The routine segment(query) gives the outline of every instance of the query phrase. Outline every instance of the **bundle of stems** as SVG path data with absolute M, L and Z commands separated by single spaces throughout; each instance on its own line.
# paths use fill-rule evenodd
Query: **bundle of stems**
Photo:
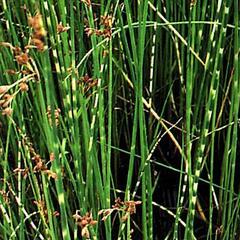
M 49 239 L 55 240 L 86 239 L 145 239 L 238 239 L 240 235 L 240 219 L 239 136 L 239 103 L 240 99 L 239 56 L 240 43 L 239 0 L 196 1 L 145 0 L 141 1 L 117 0 L 56 0 L 0 0 L 0 239 L 6 240 Z

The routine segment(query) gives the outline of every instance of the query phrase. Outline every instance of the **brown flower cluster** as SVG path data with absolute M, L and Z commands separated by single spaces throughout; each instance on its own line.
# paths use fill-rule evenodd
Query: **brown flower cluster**
M 16 46 L 17 47 L 12 46 L 11 48 L 13 51 L 15 58 L 15 59 L 19 65 L 27 65 L 29 64 L 29 60 L 30 60 L 27 52 L 24 52 L 20 47 Z
M 29 90 L 28 82 L 31 81 L 39 80 L 39 74 L 38 70 L 34 61 L 29 55 L 27 50 L 27 46 L 25 46 L 25 50 L 23 51 L 20 47 L 16 46 L 11 46 L 13 45 L 7 42 L 0 42 L 0 46 L 10 48 L 14 56 L 16 62 L 21 66 L 21 70 L 17 71 L 13 69 L 10 69 L 6 70 L 6 73 L 12 75 L 19 74 L 21 78 L 15 82 L 9 85 L 4 85 L 0 86 L 0 108 L 2 111 L 2 115 L 10 116 L 12 113 L 11 103 L 15 96 L 20 92 L 25 92 Z M 18 86 L 18 89 L 14 89 L 14 93 L 10 94 L 9 90 L 15 88 L 13 87 Z
M 104 28 L 100 29 L 95 29 L 87 27 L 86 26 L 85 31 L 88 37 L 94 34 L 99 37 L 99 36 L 103 36 L 105 38 L 111 38 L 112 34 L 112 16 L 101 16 L 100 25 Z
M 110 15 L 106 16 L 101 16 L 100 25 L 101 25 L 106 29 L 111 29 L 112 27 L 112 16 L 108 16 Z
M 10 197 L 9 196 L 10 192 L 8 190 L 7 192 L 4 190 L 0 190 L 0 195 L 2 195 L 2 200 L 3 198 L 4 203 L 9 204 L 10 202 Z
M 15 58 L 15 59 L 19 65 L 29 65 L 29 60 L 30 60 L 29 56 L 27 52 L 22 51 L 22 49 L 18 47 L 14 47 L 13 50 Z
M 90 235 L 88 227 L 90 226 L 94 226 L 97 222 L 96 220 L 93 220 L 93 217 L 91 212 L 87 212 L 84 216 L 81 216 L 78 212 L 77 210 L 76 214 L 73 215 L 73 217 L 75 220 L 77 225 L 81 227 L 81 236 L 86 238 L 89 239 L 90 237 Z
M 108 216 L 109 216 L 115 211 L 119 211 L 123 212 L 124 216 L 122 217 L 122 221 L 126 221 L 128 219 L 129 215 L 136 213 L 136 206 L 141 204 L 141 201 L 123 201 L 119 198 L 117 198 L 114 205 L 109 209 L 104 209 L 99 211 L 97 215 L 103 215 L 102 219 L 100 220 L 104 221 L 106 220 Z M 98 221 L 94 220 L 91 212 L 87 212 L 84 216 L 79 215 L 79 210 L 77 210 L 73 217 L 75 220 L 77 225 L 80 226 L 81 230 L 81 236 L 90 239 L 90 233 L 88 227 L 90 226 L 94 226 L 97 222 Z
M 92 87 L 96 86 L 98 82 L 97 79 L 94 79 L 88 76 L 90 75 L 86 74 L 84 76 L 80 78 L 79 83 L 83 88 L 84 93 L 88 92 Z
M 40 200 L 32 202 L 37 205 L 39 209 L 40 215 L 42 215 L 46 222 L 47 224 L 48 222 L 48 212 L 45 201 L 43 200 Z M 56 217 L 60 215 L 58 211 L 55 211 L 51 214 Z
M 128 219 L 129 215 L 135 214 L 136 212 L 136 206 L 141 204 L 141 201 L 123 201 L 119 198 L 118 197 L 115 201 L 115 204 L 110 209 L 106 209 L 100 210 L 98 214 L 100 215 L 103 214 L 103 216 L 102 220 L 104 221 L 106 220 L 108 216 L 110 216 L 112 212 L 116 211 L 120 211 L 124 214 L 122 218 L 122 221 L 126 221 Z
M 10 85 L 4 85 L 0 86 L 0 107 L 2 114 L 2 115 L 11 116 L 13 111 L 11 105 L 12 102 L 14 98 L 18 93 L 19 91 L 24 92 L 24 91 L 28 91 L 28 87 L 27 82 L 28 78 L 23 78 L 19 80 L 15 83 Z M 19 88 L 12 94 L 9 93 L 10 89 L 12 89 L 16 84 Z
M 42 172 L 48 175 L 49 178 L 57 179 L 57 174 L 54 172 L 48 169 L 46 164 L 44 160 L 39 156 L 41 155 L 36 154 L 36 155 L 32 157 L 32 159 L 35 164 L 34 168 L 34 172 Z
M 11 105 L 12 101 L 19 91 L 23 92 L 28 91 L 28 87 L 27 82 L 23 80 L 24 81 L 20 81 L 18 84 L 19 89 L 16 92 L 12 94 L 8 93 L 8 92 L 12 87 L 12 85 L 4 85 L 0 86 L 0 107 L 2 111 L 2 115 L 11 116 L 13 111 Z
M 12 171 L 15 173 L 21 173 L 24 179 L 26 179 L 28 175 L 29 171 L 29 168 L 23 168 L 25 169 L 19 168 L 17 168 Z
M 15 58 L 18 64 L 21 65 L 27 65 L 28 61 L 29 63 L 29 58 L 28 53 L 24 52 L 19 52 L 19 54 L 14 56 L 16 57 Z
M 42 159 L 40 155 L 36 154 L 32 157 L 32 159 L 35 165 L 33 169 L 35 171 L 33 172 L 38 172 L 47 170 L 47 167 L 44 160 Z
M 29 88 L 26 82 L 24 81 L 23 81 L 19 83 L 19 87 L 22 92 L 26 92 L 30 89 Z
M 7 47 L 12 51 L 15 61 L 21 66 L 21 70 L 17 71 L 13 69 L 9 69 L 5 72 L 12 75 L 17 74 L 23 75 L 23 77 L 15 82 L 10 85 L 4 85 L 0 86 L 0 108 L 2 115 L 11 116 L 13 111 L 11 107 L 11 103 L 14 98 L 18 92 L 25 92 L 29 90 L 28 82 L 32 79 L 32 81 L 40 79 L 38 70 L 36 64 L 33 59 L 29 56 L 28 48 L 32 48 L 34 46 L 25 46 L 23 51 L 19 46 L 14 46 L 10 43 L 6 42 L 0 42 L 0 46 Z M 46 35 L 46 32 L 43 26 L 43 22 L 42 17 L 39 13 L 35 16 L 29 18 L 29 24 L 33 29 L 33 33 L 31 37 L 32 38 L 31 43 L 33 43 L 36 48 L 40 51 L 44 50 L 44 44 L 43 39 Z M 9 90 L 15 88 L 13 87 L 18 86 L 18 90 L 14 89 L 14 93 L 9 94 Z
M 0 106 L 2 110 L 2 115 L 11 116 L 12 114 L 11 102 L 12 102 L 14 96 L 7 93 L 5 94 L 1 94 L 1 92 L 4 92 L 4 89 L 8 87 L 9 86 L 0 86 L 0 101 Z
M 27 52 L 23 51 L 20 47 L 16 46 L 16 47 L 11 45 L 10 43 L 6 42 L 0 42 L 0 46 L 6 47 L 10 48 L 13 52 L 15 59 L 19 65 L 27 65 L 28 68 L 30 64 L 29 63 L 30 58 L 29 57 Z M 17 73 L 14 70 L 12 70 L 10 71 L 8 72 L 12 74 Z
M 29 25 L 29 26 L 33 28 L 33 32 L 31 42 L 37 49 L 38 51 L 42 51 L 45 49 L 44 42 L 44 37 L 45 37 L 47 33 L 44 27 L 42 16 L 42 15 L 38 13 L 33 17 L 29 17 L 28 21 Z
M 33 201 L 34 204 L 37 205 L 41 216 L 43 216 L 43 217 L 47 223 L 48 221 L 48 213 L 45 201 L 43 200 L 39 200 L 37 201 Z
M 70 28 L 68 25 L 67 27 L 62 25 L 62 23 L 59 23 L 57 26 L 57 32 L 58 34 L 61 33 L 68 31 Z
M 60 121 L 59 119 L 60 117 L 61 110 L 58 108 L 54 110 L 54 123 L 57 127 L 59 125 Z M 52 121 L 51 112 L 51 108 L 52 107 L 48 106 L 47 111 L 46 115 L 47 113 L 48 120 L 51 126 L 52 126 Z
M 48 164 L 49 163 L 54 161 L 55 159 L 54 153 L 50 153 L 48 163 L 38 154 L 36 152 L 33 146 L 33 145 L 28 138 L 29 137 L 24 136 L 23 141 L 22 139 L 22 144 L 27 147 L 30 153 L 31 158 L 34 164 L 33 172 L 36 173 L 42 172 L 48 176 L 48 177 L 53 179 L 57 179 L 57 174 L 51 170 L 49 170 L 47 166 Z M 26 177 L 29 172 L 29 170 L 28 168 L 24 169 L 17 168 L 14 170 L 14 174 L 15 173 L 21 172 L 25 178 Z

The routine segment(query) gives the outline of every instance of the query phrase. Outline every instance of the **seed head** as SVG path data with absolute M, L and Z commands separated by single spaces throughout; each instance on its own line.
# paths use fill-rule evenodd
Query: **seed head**
M 25 92 L 29 90 L 29 89 L 28 85 L 24 82 L 21 82 L 19 85 L 20 90 L 23 92 Z
M 1 86 L 0 87 L 0 94 L 5 94 L 9 89 L 10 88 L 9 85 L 3 85 Z
M 63 26 L 61 23 L 57 25 L 57 33 L 60 33 L 68 31 L 70 28 L 71 27 L 67 27 Z
M 31 41 L 31 42 L 35 47 L 36 45 L 37 50 L 39 51 L 43 51 L 44 49 L 44 42 L 40 39 L 36 37 L 34 37 Z
M 19 65 L 25 65 L 29 62 L 29 58 L 27 53 L 21 53 L 20 55 L 16 55 L 15 58 Z
M 3 108 L 2 115 L 11 116 L 13 111 L 11 107 L 8 107 L 4 109 Z
M 46 32 L 44 28 L 42 16 L 41 14 L 38 14 L 33 17 L 29 17 L 28 22 L 29 22 L 29 26 L 31 26 L 34 30 L 34 34 L 37 34 L 39 38 L 46 36 Z

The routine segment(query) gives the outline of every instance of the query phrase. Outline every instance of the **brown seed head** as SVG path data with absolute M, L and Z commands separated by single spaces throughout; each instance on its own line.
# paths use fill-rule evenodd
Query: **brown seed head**
M 6 93 L 9 89 L 10 88 L 9 85 L 4 85 L 0 86 L 0 94 L 2 94 Z
M 7 108 L 10 104 L 13 98 L 13 96 L 7 93 L 3 96 L 3 100 L 0 101 L 0 104 L 2 108 Z
M 81 236 L 86 238 L 89 239 L 90 238 L 90 234 L 88 229 L 87 226 L 83 228 L 82 227 Z
M 1 101 L 1 103 L 0 104 L 2 108 L 6 108 L 9 107 L 9 106 L 11 102 L 10 100 L 8 101 Z
M 9 101 L 13 99 L 13 96 L 10 94 L 6 93 L 3 98 L 4 98 L 5 101 Z
M 71 27 L 67 27 L 63 26 L 61 23 L 57 25 L 57 33 L 60 33 L 68 31 L 70 28 Z
M 38 38 L 36 37 L 32 39 L 31 42 L 35 47 L 36 45 L 37 50 L 39 51 L 43 51 L 44 49 L 44 42 Z
M 106 28 L 111 28 L 112 26 L 112 17 L 110 16 L 101 16 L 100 24 L 104 26 Z
M 97 221 L 95 220 L 91 220 L 89 224 L 92 226 L 96 225 L 97 223 Z
M 21 72 L 24 76 L 25 75 L 32 73 L 28 70 L 21 70 Z
M 29 26 L 33 28 L 35 32 L 42 32 L 42 36 L 45 36 L 46 34 L 46 30 L 45 32 L 43 22 L 42 15 L 38 13 L 39 14 L 37 14 L 33 17 L 29 17 L 28 21 L 29 25 Z
M 39 163 L 37 162 L 42 161 L 41 156 L 37 154 L 35 154 L 33 158 L 32 156 L 32 160 L 36 163 Z
M 104 29 L 102 33 L 102 35 L 106 38 L 111 38 L 112 32 L 112 30 L 110 29 Z
M 95 32 L 95 30 L 91 28 L 85 28 L 85 31 L 88 37 L 92 36 Z
M 79 224 L 81 227 L 82 228 L 84 228 L 87 224 L 88 226 L 88 221 L 86 219 L 82 219 Z
M 25 65 L 29 62 L 29 58 L 27 53 L 23 53 L 19 55 L 14 56 L 16 57 L 15 58 L 19 65 Z
M 14 55 L 18 55 L 22 54 L 22 49 L 20 47 L 16 46 L 15 48 L 14 46 Z
M 47 170 L 42 171 L 47 174 L 49 179 L 52 178 L 55 180 L 57 179 L 57 174 L 54 172 L 50 170 L 46 169 Z
M 3 108 L 2 115 L 11 116 L 13 111 L 12 108 L 8 107 L 4 109 Z
M 24 82 L 21 82 L 19 85 L 20 90 L 23 92 L 25 92 L 29 90 L 29 89 L 28 85 Z

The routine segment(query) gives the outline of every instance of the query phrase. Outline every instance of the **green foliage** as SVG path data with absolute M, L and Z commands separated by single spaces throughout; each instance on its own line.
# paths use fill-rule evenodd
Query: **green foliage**
M 1 0 L 0 5 L 0 112 L 0 239 L 14 239 L 18 240 L 33 239 L 145 239 L 237 239 L 240 235 L 240 211 L 239 146 L 239 109 L 240 93 L 239 70 L 240 29 L 239 22 L 239 1 L 234 0 L 202 1 L 140 1 L 42 0 Z M 173 203 L 166 200 L 173 191 Z

